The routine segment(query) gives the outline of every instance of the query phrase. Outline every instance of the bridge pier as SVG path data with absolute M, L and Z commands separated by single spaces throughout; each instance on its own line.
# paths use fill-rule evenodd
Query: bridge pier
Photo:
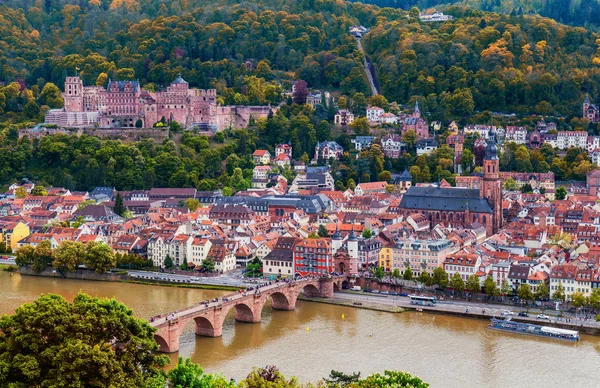
M 155 333 L 155 339 L 159 345 L 159 351 L 165 353 L 173 353 L 179 351 L 179 340 L 183 326 L 183 323 L 176 319 L 176 320 L 169 321 L 169 324 L 158 329 Z
M 319 283 L 319 291 L 320 295 L 316 295 L 324 298 L 330 298 L 334 296 L 334 281 L 331 277 L 326 279 L 322 279 Z M 309 296 L 313 296 L 311 295 L 306 295 Z

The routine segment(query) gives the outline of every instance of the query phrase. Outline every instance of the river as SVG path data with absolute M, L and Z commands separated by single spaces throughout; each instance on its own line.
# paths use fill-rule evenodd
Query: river
M 254 366 L 277 365 L 285 375 L 296 375 L 304 382 L 317 380 L 329 374 L 330 370 L 359 371 L 366 374 L 387 369 L 403 370 L 417 375 L 435 387 L 453 388 L 478 387 L 594 387 L 600 380 L 600 337 L 584 336 L 578 344 L 487 330 L 485 321 L 417 313 L 392 314 L 317 303 L 299 301 L 295 312 L 275 311 L 265 305 L 261 324 L 235 323 L 232 316 L 227 319 L 221 338 L 195 337 L 191 323 L 182 334 L 179 354 L 190 358 L 208 371 L 218 371 L 237 380 L 242 379 Z M 57 293 L 71 300 L 79 290 L 94 296 L 114 297 L 134 310 L 135 315 L 145 318 L 155 314 L 187 306 L 197 301 L 222 295 L 227 292 L 141 285 L 21 276 L 0 272 L 0 313 L 10 313 L 21 304 L 35 300 L 42 293 Z M 170 357 L 176 361 L 177 354 Z

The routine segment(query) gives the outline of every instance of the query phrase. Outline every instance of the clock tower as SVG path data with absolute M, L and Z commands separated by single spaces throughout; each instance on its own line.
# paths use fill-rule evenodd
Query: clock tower
M 487 200 L 492 210 L 491 219 L 485 219 L 483 223 L 489 235 L 495 234 L 502 226 L 503 217 L 502 210 L 502 180 L 500 176 L 499 166 L 498 149 L 495 140 L 496 134 L 491 128 L 488 134 L 489 139 L 487 143 L 486 152 L 483 164 L 484 174 L 480 189 L 480 196 Z

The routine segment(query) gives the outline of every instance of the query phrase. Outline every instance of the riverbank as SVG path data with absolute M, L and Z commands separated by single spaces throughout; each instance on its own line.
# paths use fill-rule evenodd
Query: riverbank
M 238 290 L 239 288 L 231 286 L 224 286 L 205 284 L 187 284 L 175 283 L 156 281 L 144 281 L 134 280 L 128 279 L 130 280 L 121 280 L 122 283 L 138 284 L 147 285 L 151 285 L 167 287 L 194 289 L 212 290 L 229 291 L 233 292 Z
M 174 283 L 166 281 L 147 279 L 149 280 L 137 280 L 123 273 L 108 273 L 100 274 L 90 271 L 67 272 L 66 277 L 54 269 L 47 269 L 39 273 L 37 273 L 30 268 L 18 268 L 18 273 L 25 276 L 33 276 L 55 278 L 62 279 L 87 280 L 105 282 L 116 282 L 136 284 L 193 289 L 228 291 L 238 291 L 238 287 L 231 286 L 199 283 L 195 284 L 181 283 Z
M 390 306 L 374 303 L 365 303 L 361 302 L 361 305 L 354 305 L 353 303 L 343 299 L 334 297 L 330 298 L 307 297 L 301 293 L 298 297 L 299 300 L 326 304 L 356 308 L 368 310 L 385 312 L 394 313 L 400 313 L 405 311 L 403 308 Z
M 380 295 L 368 295 L 357 293 L 344 292 L 342 293 L 337 293 L 335 298 L 339 301 L 343 301 L 344 305 L 359 308 L 377 309 L 377 311 L 394 312 L 395 307 L 407 311 L 418 311 L 429 314 L 443 315 L 456 317 L 490 321 L 489 320 L 493 317 L 501 318 L 507 306 L 495 305 L 477 306 L 466 303 L 443 302 L 439 302 L 434 306 L 422 306 L 412 305 L 408 299 L 403 297 L 388 297 Z M 556 316 L 552 316 L 547 320 L 541 320 L 537 318 L 536 314 L 532 313 L 530 317 L 522 317 L 515 314 L 511 317 L 514 321 L 558 328 L 578 331 L 582 334 L 600 336 L 600 323 L 590 320 L 585 321 L 573 319 L 569 322 L 558 320 Z M 364 305 L 358 306 L 351 304 L 358 301 Z M 314 298 L 304 300 L 313 300 Z

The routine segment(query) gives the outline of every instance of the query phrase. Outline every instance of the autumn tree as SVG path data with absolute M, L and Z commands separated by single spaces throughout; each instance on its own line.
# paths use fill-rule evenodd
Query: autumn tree
M 36 185 L 31 191 L 31 195 L 38 196 L 47 196 L 48 194 L 48 193 L 44 186 L 38 185 Z
M 84 264 L 86 257 L 86 251 L 83 243 L 66 240 L 59 244 L 52 254 L 53 259 L 52 263 L 53 267 L 61 271 L 63 274 L 67 271 L 73 271 L 77 269 L 79 265 Z
M 200 201 L 194 198 L 189 198 L 185 200 L 185 206 L 192 212 L 196 211 L 200 206 Z
M 22 246 L 17 249 L 15 259 L 15 263 L 19 266 L 28 266 L 34 264 L 34 247 L 28 244 Z
M 294 103 L 301 105 L 306 103 L 309 92 L 306 81 L 302 80 L 298 80 L 294 82 L 292 98 Z
M 117 266 L 116 259 L 110 247 L 103 243 L 89 242 L 85 249 L 85 263 L 86 267 L 91 269 L 98 273 L 104 273 Z
M 34 271 L 38 273 L 41 272 L 49 266 L 53 261 L 53 252 L 50 240 L 43 240 L 36 245 L 33 251 L 33 267 Z
M 46 105 L 52 109 L 63 108 L 64 103 L 60 89 L 56 85 L 52 83 L 46 83 L 43 88 L 38 99 L 39 103 L 42 105 Z

